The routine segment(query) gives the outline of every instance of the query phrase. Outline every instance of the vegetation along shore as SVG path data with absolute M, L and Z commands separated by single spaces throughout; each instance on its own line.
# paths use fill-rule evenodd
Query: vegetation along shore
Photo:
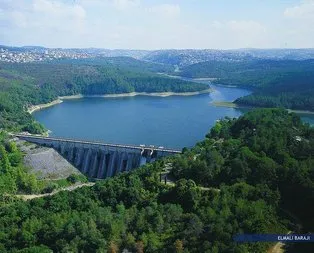
M 31 114 L 36 111 L 46 108 L 53 106 L 57 104 L 59 104 L 63 102 L 60 98 L 57 99 L 51 102 L 44 104 L 34 105 L 30 106 L 27 110 L 27 112 Z
M 77 99 L 86 98 L 117 98 L 124 97 L 145 96 L 154 96 L 158 97 L 179 96 L 191 96 L 209 93 L 213 91 L 210 87 L 209 89 L 204 90 L 195 92 L 161 92 L 155 93 L 139 92 L 135 92 L 116 94 L 93 95 L 85 95 L 81 94 L 66 96 L 62 96 L 55 100 L 49 103 L 30 106 L 27 111 L 31 114 L 36 111 L 50 107 L 61 103 L 65 100 Z
M 236 102 L 222 101 L 215 101 L 210 104 L 213 104 L 215 106 L 221 107 L 236 108 L 255 108 L 252 106 L 245 105 L 234 103 Z M 314 114 L 314 111 L 304 110 L 300 110 L 286 109 L 289 113 L 306 114 Z

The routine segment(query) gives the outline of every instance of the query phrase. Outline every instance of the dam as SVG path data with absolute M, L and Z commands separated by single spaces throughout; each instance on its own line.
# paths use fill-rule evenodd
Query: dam
M 15 134 L 14 136 L 22 140 L 43 146 L 53 148 L 61 154 L 66 159 L 84 174 L 90 178 L 104 179 L 105 178 L 114 176 L 121 172 L 133 170 L 147 163 L 153 162 L 157 159 L 167 156 L 181 153 L 181 151 L 159 147 L 139 145 L 141 146 L 132 145 L 112 144 L 79 140 L 46 137 L 31 135 Z

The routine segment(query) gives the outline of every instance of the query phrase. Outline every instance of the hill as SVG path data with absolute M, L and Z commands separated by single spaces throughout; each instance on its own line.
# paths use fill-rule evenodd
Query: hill
M 171 73 L 174 71 L 174 67 L 172 65 L 152 62 L 140 60 L 135 58 L 124 56 L 117 57 L 96 57 L 81 59 L 68 59 L 56 60 L 52 63 L 65 63 L 83 65 L 96 65 L 103 66 L 111 68 L 114 67 L 125 70 L 133 72 L 142 73 Z
M 228 85 L 233 85 L 250 88 L 254 90 L 253 94 L 236 100 L 235 102 L 240 105 L 264 107 L 283 107 L 293 109 L 314 110 L 314 60 L 297 61 L 293 60 L 253 60 L 232 62 L 210 61 L 196 64 L 183 68 L 180 75 L 191 78 L 208 77 L 217 78 L 217 83 Z
M 205 49 L 201 49 L 163 50 L 159 50 L 148 52 L 140 58 L 153 62 L 167 64 L 176 65 L 183 69 L 191 65 L 209 61 L 230 62 L 230 63 L 242 61 L 253 60 L 303 60 L 314 59 L 314 49 L 251 49 L 246 49 L 224 50 Z

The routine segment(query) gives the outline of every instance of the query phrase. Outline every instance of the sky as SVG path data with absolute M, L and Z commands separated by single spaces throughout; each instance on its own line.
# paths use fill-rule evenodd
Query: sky
M 148 49 L 152 50 L 161 49 L 226 49 L 249 48 L 314 48 L 314 0 L 171 0 L 48 0 L 0 0 L 0 44 L 14 46 L 36 45 L 54 48 L 58 47 L 69 48 L 87 48 L 91 47 L 115 49 Z

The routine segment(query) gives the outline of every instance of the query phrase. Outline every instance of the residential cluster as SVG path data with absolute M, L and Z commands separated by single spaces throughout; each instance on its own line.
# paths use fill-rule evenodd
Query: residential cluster
M 0 48 L 0 61 L 14 63 L 23 63 L 39 61 L 46 61 L 60 59 L 68 58 L 73 59 L 78 59 L 91 57 L 92 56 L 87 53 L 83 52 L 78 52 L 69 50 L 59 49 L 51 49 L 29 50 L 11 50 L 4 48 Z
M 12 47 L 0 45 L 0 61 L 21 63 L 39 61 L 46 61 L 58 59 L 76 59 L 96 57 L 130 57 L 141 60 L 154 62 L 164 64 L 169 64 L 182 67 L 197 63 L 215 60 L 216 61 L 225 61 L 234 62 L 255 59 L 265 59 L 276 60 L 280 59 L 293 60 L 301 60 L 314 59 L 314 49 L 248 49 L 226 50 L 204 49 L 196 50 L 192 49 L 174 50 L 176 49 L 164 50 L 154 50 L 156 51 L 142 50 L 116 49 L 86 48 L 81 49 L 77 48 L 66 49 L 60 48 L 47 48 L 36 46 Z

